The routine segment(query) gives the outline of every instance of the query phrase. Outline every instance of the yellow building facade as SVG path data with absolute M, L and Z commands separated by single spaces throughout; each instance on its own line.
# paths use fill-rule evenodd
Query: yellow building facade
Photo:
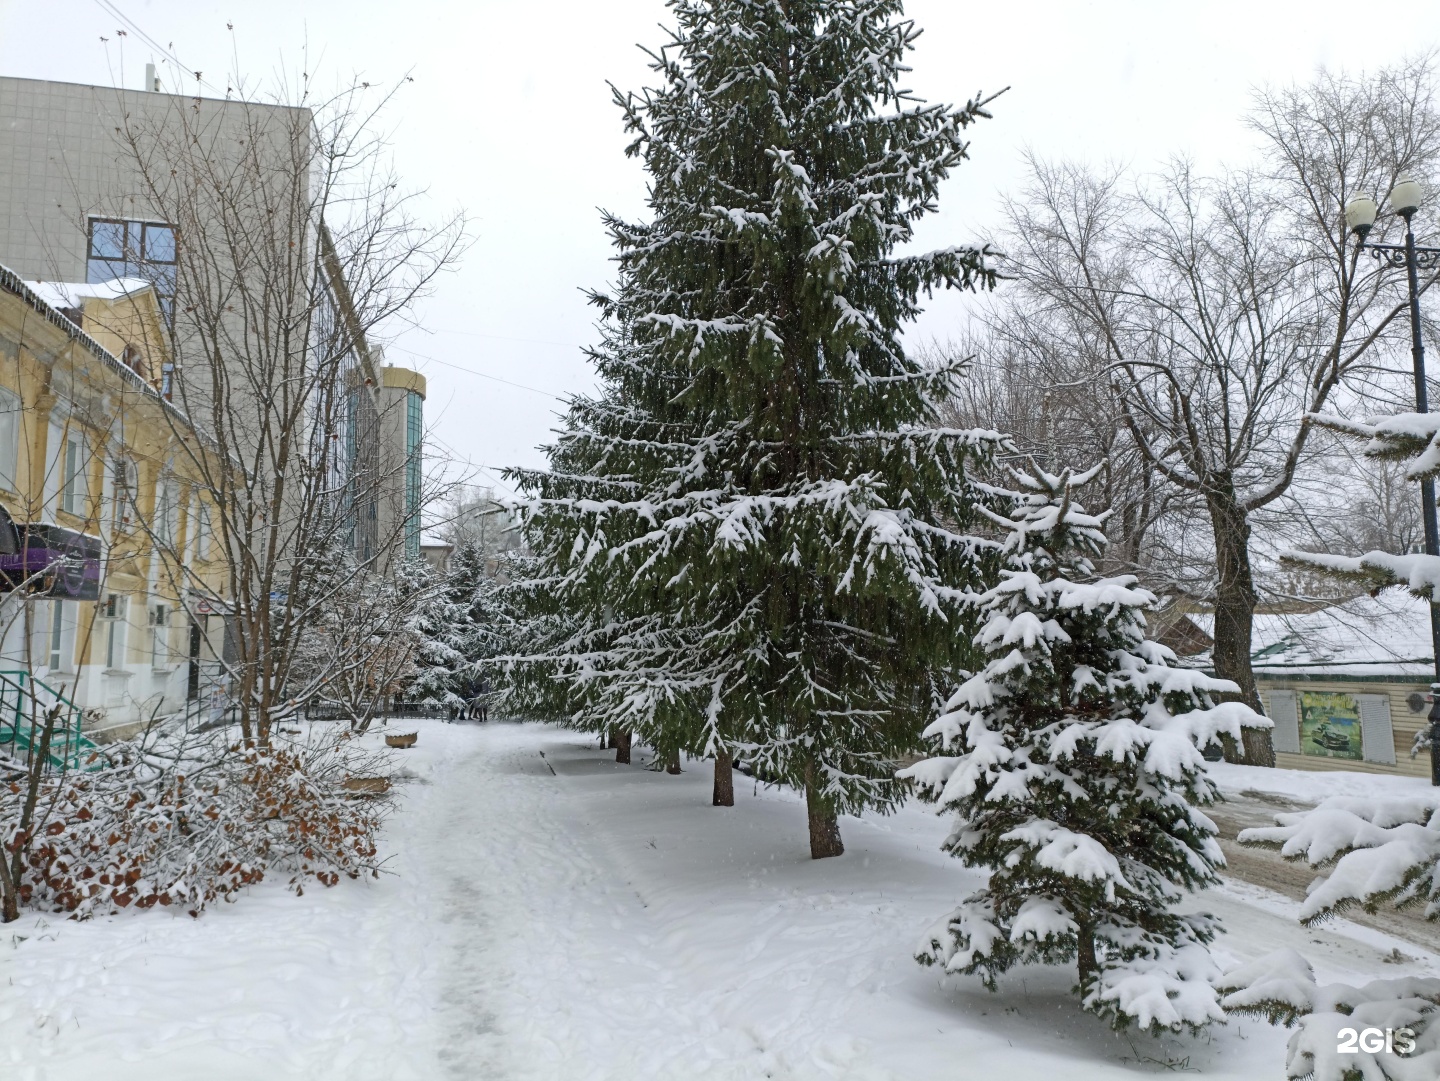
M 203 439 L 166 397 L 171 373 L 159 303 L 150 285 L 131 278 L 96 286 L 25 282 L 0 266 L 0 509 L 0 671 L 6 679 L 37 680 L 83 709 L 86 735 L 98 741 L 125 736 L 153 719 L 202 710 L 218 678 L 218 655 L 223 651 L 224 567 L 215 514 L 200 479 L 214 462 Z

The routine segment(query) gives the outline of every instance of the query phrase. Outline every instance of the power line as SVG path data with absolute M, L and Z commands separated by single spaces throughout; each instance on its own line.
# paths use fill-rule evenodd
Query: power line
M 219 89 L 199 76 L 193 69 L 188 69 L 170 49 L 160 45 L 158 41 L 151 37 L 136 23 L 121 11 L 112 0 L 94 0 L 101 9 L 124 24 L 133 33 L 157 52 L 172 61 L 179 72 L 189 71 L 197 75 L 197 81 L 217 95 L 220 93 Z
M 445 366 L 483 378 L 535 393 L 557 401 L 564 401 L 566 396 L 546 391 L 472 369 L 447 361 L 420 353 L 403 346 L 396 345 L 392 347 L 411 356 Z
M 532 344 L 543 344 L 566 348 L 581 349 L 587 348 L 584 344 L 578 343 L 491 334 L 466 330 L 447 328 L 428 328 L 427 332 L 434 334 L 450 334 L 496 340 L 508 341 Z

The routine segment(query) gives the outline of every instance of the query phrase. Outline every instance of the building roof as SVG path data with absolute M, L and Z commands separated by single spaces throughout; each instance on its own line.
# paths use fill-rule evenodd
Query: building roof
M 84 283 L 37 281 L 28 281 L 23 283 L 41 300 L 55 309 L 80 308 L 85 299 L 94 298 L 113 301 L 152 289 L 151 284 L 143 279 L 123 277 L 100 283 Z
M 1366 595 L 1314 611 L 1285 613 L 1261 612 L 1254 616 L 1252 664 L 1256 673 L 1274 676 L 1323 675 L 1334 677 L 1393 676 L 1400 679 L 1429 682 L 1434 670 L 1429 604 L 1398 586 L 1372 596 Z M 1213 613 L 1192 613 L 1189 618 L 1207 633 L 1213 633 Z M 1209 664 L 1209 652 L 1194 660 Z
M 0 292 L 12 293 L 48 322 L 63 331 L 67 336 L 135 389 L 154 400 L 167 412 L 213 446 L 213 441 L 197 432 L 184 412 L 167 399 L 144 378 L 107 350 L 89 334 L 79 327 L 57 306 L 38 293 L 32 285 L 22 280 L 16 273 L 0 263 Z

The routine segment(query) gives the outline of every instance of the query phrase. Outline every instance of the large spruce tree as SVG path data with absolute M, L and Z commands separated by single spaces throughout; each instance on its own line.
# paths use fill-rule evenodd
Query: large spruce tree
M 936 687 L 968 651 L 968 635 L 956 633 L 989 548 L 966 533 L 976 502 L 989 497 L 966 473 L 1002 441 L 996 432 L 937 428 L 934 410 L 955 372 L 925 370 L 903 352 L 899 334 L 932 289 L 990 287 L 995 277 L 981 248 L 901 255 L 917 220 L 934 210 L 940 183 L 965 156 L 964 128 L 985 113 L 982 99 L 958 109 L 916 100 L 901 88 L 917 32 L 897 0 L 671 0 L 672 40 L 652 56 L 659 87 L 615 96 L 650 178 L 649 221 L 606 220 L 620 267 L 613 291 L 593 297 L 604 313 L 605 342 L 593 353 L 603 390 L 574 401 L 546 471 L 514 474 L 531 493 L 527 536 L 542 569 L 528 590 L 553 633 L 533 643 L 530 685 L 541 695 L 566 687 L 571 722 L 586 727 L 628 726 L 665 756 L 680 750 L 748 760 L 760 774 L 806 790 L 813 857 L 842 852 L 836 814 L 888 808 L 901 795 L 893 764 L 916 744 Z

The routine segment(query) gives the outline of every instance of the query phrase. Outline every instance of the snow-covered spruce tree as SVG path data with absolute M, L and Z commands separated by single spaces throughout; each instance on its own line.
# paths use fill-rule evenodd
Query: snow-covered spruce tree
M 512 619 L 501 598 L 502 586 L 494 570 L 497 557 L 474 539 L 462 539 L 452 553 L 449 569 L 443 581 L 429 585 L 431 596 L 412 623 L 419 642 L 416 660 L 417 674 L 410 691 L 418 700 L 438 705 L 455 715 L 464 710 L 483 679 L 494 677 L 487 669 L 495 667 L 494 659 L 506 652 L 510 644 Z M 414 561 L 402 571 L 421 588 L 434 576 L 427 566 Z
M 412 618 L 411 628 L 417 642 L 415 661 L 416 675 L 409 689 L 409 696 L 419 702 L 438 707 L 454 715 L 465 706 L 460 693 L 458 673 L 466 661 L 459 648 L 468 614 L 465 598 L 457 598 L 446 584 L 436 580 L 436 574 L 429 564 L 419 560 L 410 560 L 397 567 L 396 576 L 401 588 L 409 592 L 422 592 L 427 596 Z
M 543 566 L 544 601 L 570 621 L 571 636 L 549 642 L 539 667 L 571 688 L 577 724 L 633 726 L 659 750 L 743 756 L 767 775 L 805 788 L 813 857 L 842 852 L 836 815 L 889 806 L 903 793 L 892 763 L 915 745 L 934 696 L 932 679 L 969 653 L 968 637 L 954 633 L 986 547 L 965 533 L 983 493 L 967 479 L 967 467 L 1002 441 L 995 432 L 937 428 L 933 406 L 947 391 L 954 371 L 924 371 L 901 349 L 900 332 L 932 289 L 989 287 L 995 277 L 981 248 L 899 255 L 917 220 L 934 209 L 939 184 L 965 156 L 964 127 L 985 114 L 981 99 L 958 109 L 919 102 L 900 88 L 917 31 L 896 0 L 671 0 L 672 38 L 652 59 L 660 87 L 616 97 L 651 180 L 648 222 L 607 219 L 620 267 L 614 290 L 598 296 L 608 337 L 594 355 L 603 391 L 574 402 L 545 472 L 512 474 L 534 498 L 526 513 L 527 540 Z
M 1224 1007 L 1234 1013 L 1257 1015 L 1298 1029 L 1288 1042 L 1287 1077 L 1334 1081 L 1427 1081 L 1440 1075 L 1440 978 L 1406 978 L 1374 981 L 1360 987 L 1318 983 L 1306 962 L 1292 951 L 1283 951 L 1226 973 Z M 1307 812 L 1277 815 L 1277 826 L 1247 829 L 1239 834 L 1240 843 L 1278 848 L 1284 857 L 1329 873 L 1311 886 L 1299 912 L 1303 923 L 1322 922 L 1357 906 L 1373 913 L 1383 906 L 1420 909 L 1427 920 L 1440 920 L 1440 794 L 1382 798 L 1334 797 Z M 1411 462 L 1406 476 L 1415 481 L 1440 474 L 1440 414 L 1405 413 L 1358 423 L 1331 416 L 1311 416 L 1319 425 L 1367 439 L 1366 456 Z M 1291 552 L 1283 560 L 1351 580 L 1375 589 L 1400 585 L 1433 602 L 1440 582 L 1440 559 L 1423 554 L 1392 554 L 1376 550 L 1357 557 Z M 1383 1047 L 1338 1051 L 1342 1029 L 1408 1029 L 1415 1045 L 1407 1050 L 1390 1041 Z M 1427 746 L 1422 728 L 1415 752 Z
M 1220 976 L 1206 946 L 1217 930 L 1212 918 L 1174 911 L 1185 892 L 1211 884 L 1223 859 L 1212 822 L 1196 808 L 1216 798 L 1199 748 L 1226 733 L 1240 739 L 1242 725 L 1269 723 L 1239 702 L 1215 703 L 1235 684 L 1175 666 L 1173 653 L 1145 637 L 1145 613 L 1157 600 L 1130 576 L 1096 579 L 1090 561 L 1103 549 L 1102 519 L 1073 503 L 1071 492 L 1094 474 L 1052 476 L 1037 469 L 1017 476 L 1022 491 L 1008 517 L 995 519 L 1008 533 L 1001 581 L 980 600 L 986 618 L 975 640 L 985 656 L 984 669 L 961 685 L 927 733 L 942 753 L 900 772 L 956 821 L 943 847 L 968 865 L 992 872 L 987 886 L 969 896 L 925 938 L 916 959 L 953 973 L 978 974 L 992 990 L 999 975 L 1017 964 L 1076 962 L 1083 1005 L 1119 1027 L 1196 1028 L 1222 1017 L 1213 983 Z

